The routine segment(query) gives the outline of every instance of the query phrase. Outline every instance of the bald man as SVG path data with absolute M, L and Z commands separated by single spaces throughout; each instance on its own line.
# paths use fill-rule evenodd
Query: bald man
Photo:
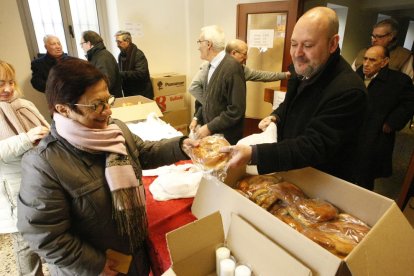
M 389 68 L 390 55 L 388 49 L 382 46 L 372 46 L 364 54 L 362 67 L 358 68 L 357 73 L 364 81 L 367 87 L 368 93 L 368 112 L 362 130 L 358 162 L 359 160 L 357 184 L 371 190 L 374 188 L 374 179 L 381 177 L 389 177 L 392 173 L 392 157 L 396 132 L 402 129 L 412 117 L 414 112 L 414 87 L 409 77 L 403 73 Z
M 250 146 L 238 145 L 231 148 L 224 148 L 223 151 L 230 150 L 234 151 L 229 165 L 233 167 L 242 166 L 248 163 L 256 165 L 260 174 L 296 169 L 311 166 L 335 176 L 352 181 L 354 174 L 354 155 L 357 145 L 357 137 L 366 106 L 366 96 L 364 84 L 346 61 L 341 57 L 338 45 L 339 38 L 338 31 L 339 25 L 336 13 L 331 9 L 324 7 L 317 7 L 308 11 L 297 21 L 292 34 L 290 52 L 293 63 L 289 68 L 291 76 L 288 82 L 287 91 L 285 100 L 272 114 L 261 121 L 259 126 L 264 129 L 272 121 L 277 124 L 278 143 L 261 144 Z
M 43 40 L 46 51 L 46 55 L 32 61 L 31 66 L 32 74 L 31 83 L 34 88 L 40 92 L 45 92 L 46 83 L 47 79 L 50 69 L 60 61 L 69 57 L 63 52 L 61 43 L 58 37 L 53 35 L 46 35 Z

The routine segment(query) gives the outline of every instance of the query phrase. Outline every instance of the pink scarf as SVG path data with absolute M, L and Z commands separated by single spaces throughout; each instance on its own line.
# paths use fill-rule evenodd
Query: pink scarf
M 0 140 L 2 140 L 19 134 L 20 133 L 25 133 L 31 129 L 37 126 L 45 126 L 49 128 L 49 124 L 48 123 L 39 112 L 35 106 L 31 102 L 24 99 L 18 98 L 13 98 L 10 102 L 0 101 L 0 117 L 5 119 L 0 120 Z
M 145 196 L 143 188 L 139 181 L 131 163 L 125 144 L 125 139 L 121 130 L 116 124 L 110 124 L 106 129 L 93 129 L 86 127 L 79 123 L 63 116 L 55 112 L 53 118 L 55 122 L 57 133 L 77 148 L 106 153 L 106 161 L 105 176 L 112 195 L 113 215 L 120 233 L 129 235 L 132 249 L 141 245 L 147 235 L 147 223 L 145 207 Z

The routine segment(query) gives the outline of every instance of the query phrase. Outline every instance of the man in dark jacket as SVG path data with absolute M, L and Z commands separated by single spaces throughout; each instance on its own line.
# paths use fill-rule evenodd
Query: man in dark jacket
M 259 127 L 264 128 L 272 121 L 276 122 L 278 131 L 278 142 L 251 146 L 238 145 L 232 148 L 234 154 L 229 166 L 241 166 L 249 162 L 256 165 L 260 174 L 301 168 L 311 166 L 343 179 L 352 180 L 354 172 L 354 156 L 357 144 L 357 138 L 366 107 L 366 97 L 364 84 L 350 66 L 340 55 L 338 43 L 339 39 L 338 30 L 339 25 L 336 13 L 331 9 L 324 7 L 317 7 L 306 12 L 297 22 L 292 33 L 290 54 L 294 65 L 290 67 L 291 75 L 288 84 L 285 100 L 272 114 L 261 121 Z
M 153 88 L 151 83 L 147 60 L 143 52 L 132 42 L 132 38 L 130 33 L 125 31 L 118 31 L 115 36 L 118 47 L 121 51 L 118 57 L 118 65 L 122 80 L 122 89 L 125 96 L 141 95 L 150 99 L 154 98 Z
M 82 33 L 81 41 L 81 45 L 86 54 L 87 60 L 96 67 L 109 78 L 109 92 L 116 97 L 123 97 L 122 91 L 121 80 L 121 76 L 117 65 L 116 60 L 112 54 L 107 50 L 103 42 L 103 40 L 98 33 L 89 30 Z
M 362 66 L 358 68 L 357 73 L 364 81 L 367 86 L 368 94 L 368 112 L 362 129 L 360 146 L 359 150 L 357 183 L 366 188 L 372 190 L 374 187 L 374 179 L 380 177 L 389 177 L 392 173 L 392 155 L 394 147 L 396 131 L 401 130 L 413 116 L 414 112 L 414 87 L 410 79 L 406 74 L 390 69 L 388 65 L 390 57 L 388 49 L 382 46 L 373 46 L 365 52 Z
M 223 134 L 230 144 L 235 144 L 242 138 L 243 132 L 243 124 L 246 106 L 246 86 L 243 68 L 234 58 L 224 52 L 225 43 L 225 35 L 219 26 L 207 26 L 202 28 L 198 42 L 201 59 L 209 61 L 209 67 L 203 91 L 205 102 L 196 112 L 195 117 L 201 126 L 197 132 L 198 137 L 202 138 L 209 135 L 217 133 Z
M 69 57 L 63 52 L 61 43 L 58 37 L 51 35 L 46 35 L 43 40 L 44 41 L 44 45 L 47 51 L 45 55 L 32 61 L 31 64 L 32 75 L 31 82 L 32 86 L 37 90 L 44 93 L 47 79 L 50 69 L 59 62 Z

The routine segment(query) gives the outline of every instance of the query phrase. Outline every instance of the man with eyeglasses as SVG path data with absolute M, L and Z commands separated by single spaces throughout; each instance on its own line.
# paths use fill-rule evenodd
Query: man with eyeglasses
M 246 66 L 246 63 L 248 55 L 248 45 L 243 41 L 239 39 L 233 39 L 227 43 L 225 50 L 227 54 L 231 55 L 234 58 L 243 66 L 246 81 L 268 82 L 277 81 L 289 78 L 291 72 L 276 72 L 255 70 L 250 68 Z M 202 92 L 203 92 L 204 81 L 207 71 L 208 62 L 206 62 L 201 65 L 200 69 L 193 79 L 189 89 L 189 92 L 194 96 L 196 100 L 202 104 L 204 101 Z M 190 129 L 194 129 L 197 124 L 197 120 L 193 120 L 190 125 Z M 199 106 L 197 103 L 196 108 Z
M 121 52 L 118 56 L 118 65 L 122 80 L 122 87 L 124 95 L 125 96 L 141 95 L 150 99 L 154 98 L 153 88 L 150 77 L 147 60 L 143 52 L 132 42 L 132 38 L 130 33 L 126 31 L 118 31 L 115 35 L 117 45 Z
M 389 68 L 407 74 L 413 80 L 413 55 L 409 50 L 397 45 L 398 22 L 393 19 L 389 18 L 381 21 L 377 23 L 373 26 L 373 30 L 371 36 L 371 46 L 382 46 L 387 48 L 390 54 L 389 65 L 388 63 Z M 352 65 L 353 69 L 356 70 L 363 65 L 364 56 L 367 48 L 363 48 L 358 54 Z
M 196 133 L 198 138 L 202 138 L 217 133 L 223 134 L 226 139 L 232 144 L 236 144 L 243 136 L 243 126 L 246 107 L 246 85 L 242 65 L 224 51 L 225 43 L 225 36 L 223 31 L 219 26 L 212 25 L 201 28 L 201 33 L 197 42 L 199 46 L 200 56 L 201 59 L 208 61 L 208 67 L 203 88 L 204 103 L 196 111 L 195 117 L 198 125 L 200 126 Z
M 32 74 L 31 83 L 34 88 L 40 92 L 45 93 L 46 83 L 50 69 L 54 66 L 59 62 L 70 57 L 63 52 L 61 43 L 58 37 L 53 35 L 46 35 L 43 39 L 46 51 L 47 51 L 45 55 L 32 61 L 31 66 Z
M 81 40 L 80 44 L 86 55 L 88 61 L 108 77 L 109 81 L 109 92 L 116 97 L 123 97 L 121 82 L 121 77 L 116 60 L 112 54 L 107 50 L 104 44 L 102 37 L 97 33 L 91 30 L 83 32 L 81 36 Z

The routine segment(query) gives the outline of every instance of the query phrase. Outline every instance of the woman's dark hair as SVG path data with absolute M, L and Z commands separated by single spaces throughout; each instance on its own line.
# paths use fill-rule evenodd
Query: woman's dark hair
M 81 96 L 85 93 L 86 89 L 102 80 L 108 85 L 108 77 L 87 61 L 76 58 L 70 58 L 62 61 L 57 64 L 50 70 L 46 86 L 45 92 L 48 105 L 49 111 L 52 116 L 55 111 L 55 104 L 76 104 Z M 71 106 L 75 111 L 76 106 Z

